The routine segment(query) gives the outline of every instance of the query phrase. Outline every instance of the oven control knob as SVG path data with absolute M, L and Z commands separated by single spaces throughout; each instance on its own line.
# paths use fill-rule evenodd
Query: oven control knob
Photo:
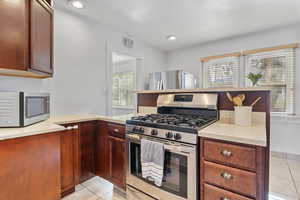
M 167 132 L 166 134 L 166 138 L 172 138 L 173 137 L 173 133 L 171 132 Z
M 151 131 L 151 135 L 154 136 L 158 135 L 158 131 L 155 129 L 154 129 Z
M 138 132 L 139 131 L 139 127 L 135 126 L 134 128 L 133 126 L 133 132 Z
M 182 137 L 181 136 L 179 133 L 177 133 L 174 135 L 174 139 L 177 140 L 181 140 Z
M 139 131 L 140 133 L 144 133 L 145 131 L 145 129 L 141 127 L 140 126 Z

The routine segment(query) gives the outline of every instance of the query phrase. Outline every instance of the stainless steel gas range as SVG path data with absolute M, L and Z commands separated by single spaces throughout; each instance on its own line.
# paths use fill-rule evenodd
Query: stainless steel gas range
M 128 198 L 133 200 L 144 199 L 177 200 L 196 200 L 198 196 L 198 182 L 199 178 L 198 174 L 199 170 L 197 150 L 198 146 L 198 131 L 203 128 L 213 123 L 218 120 L 217 102 L 218 98 L 217 94 L 209 93 L 205 94 L 201 93 L 193 94 L 160 94 L 157 101 L 158 113 L 142 116 L 134 117 L 126 122 L 127 159 L 128 163 L 127 179 L 126 180 Z M 142 138 L 164 144 L 165 154 L 164 168 L 162 185 L 159 187 L 152 182 L 142 177 L 141 156 L 141 142 Z

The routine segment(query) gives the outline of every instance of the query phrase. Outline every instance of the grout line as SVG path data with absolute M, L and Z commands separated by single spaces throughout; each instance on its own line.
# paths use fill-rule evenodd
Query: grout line
M 293 175 L 292 170 L 287 158 L 286 159 L 289 170 L 292 180 L 294 186 L 297 194 L 298 195 L 298 199 L 300 200 L 300 191 L 298 191 L 297 185 Z

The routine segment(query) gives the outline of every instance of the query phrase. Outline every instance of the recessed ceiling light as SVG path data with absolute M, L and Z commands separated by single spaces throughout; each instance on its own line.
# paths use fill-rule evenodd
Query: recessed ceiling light
M 85 7 L 85 2 L 84 4 L 83 0 L 69 0 L 69 4 L 75 8 L 80 9 L 81 9 Z
M 170 35 L 166 37 L 168 39 L 166 40 L 173 41 L 177 39 L 176 36 L 172 35 Z

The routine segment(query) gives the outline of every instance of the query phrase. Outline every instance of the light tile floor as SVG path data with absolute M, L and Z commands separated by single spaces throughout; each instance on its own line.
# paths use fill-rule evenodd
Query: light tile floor
M 99 177 L 95 177 L 83 183 L 78 185 L 75 189 L 76 191 L 73 193 L 63 198 L 62 200 L 126 200 L 125 195 L 126 197 L 126 195 L 119 191 L 115 189 L 114 190 L 113 184 Z
M 270 191 L 269 200 L 300 200 L 300 161 L 294 160 L 290 160 L 272 156 L 270 162 Z M 127 200 L 124 194 L 113 188 L 113 185 L 109 182 L 99 177 L 95 177 L 81 184 L 76 187 L 76 192 L 65 197 L 61 200 Z
M 300 160 L 294 160 L 276 157 L 272 156 L 270 160 L 270 195 L 269 200 L 300 200 Z

